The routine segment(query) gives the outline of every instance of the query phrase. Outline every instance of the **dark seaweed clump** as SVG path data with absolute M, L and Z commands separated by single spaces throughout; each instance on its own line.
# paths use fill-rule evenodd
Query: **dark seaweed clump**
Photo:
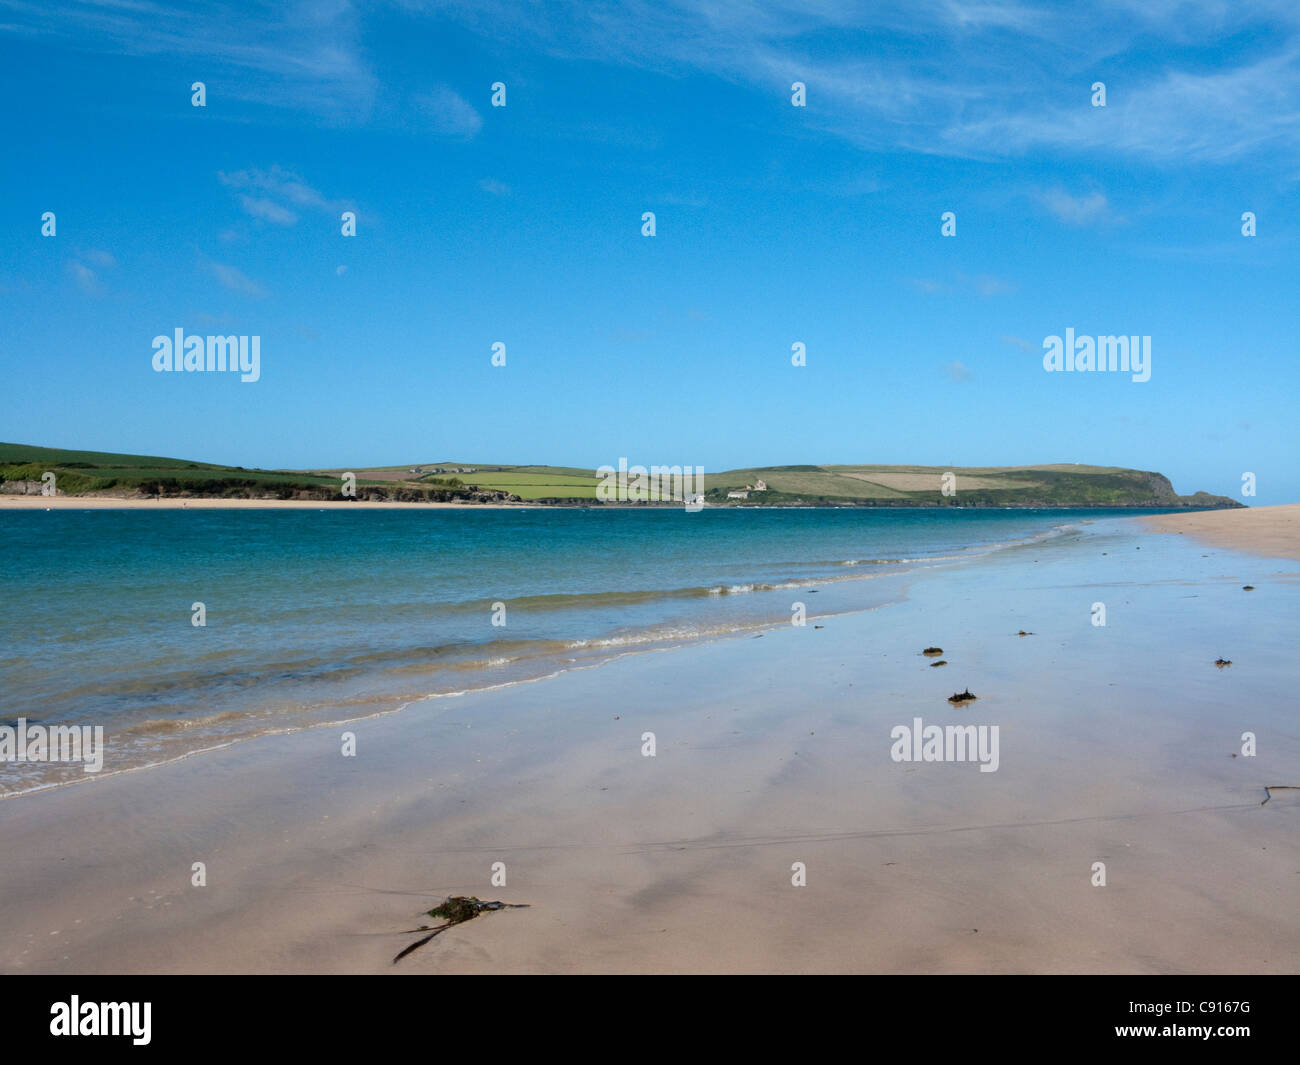
M 427 932 L 428 934 L 405 948 L 393 958 L 394 964 L 441 933 L 454 926 L 472 919 L 483 913 L 510 908 L 528 908 L 526 904 L 509 904 L 498 901 L 485 902 L 475 897 L 457 897 L 447 897 L 444 902 L 427 912 L 428 916 L 440 919 L 445 922 L 435 927 L 424 925 L 410 932 Z

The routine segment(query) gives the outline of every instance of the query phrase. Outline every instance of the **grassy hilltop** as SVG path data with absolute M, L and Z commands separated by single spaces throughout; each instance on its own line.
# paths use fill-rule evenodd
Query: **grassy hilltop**
M 538 465 L 509 465 L 448 462 L 350 469 L 282 470 L 247 469 L 178 459 L 0 443 L 0 491 L 39 493 L 43 473 L 54 473 L 59 494 L 135 497 L 176 496 L 231 498 L 342 499 L 342 474 L 355 474 L 358 498 L 406 501 L 521 502 L 568 504 L 596 504 L 597 476 L 595 470 Z M 1162 474 L 1125 468 L 1066 464 L 1010 467 L 954 467 L 859 465 L 754 467 L 704 475 L 705 498 L 710 505 L 975 506 L 1240 507 L 1232 498 L 1201 493 L 1180 497 Z M 941 494 L 942 477 L 949 472 L 955 476 L 955 497 Z M 745 498 L 729 498 L 729 493 L 749 490 Z

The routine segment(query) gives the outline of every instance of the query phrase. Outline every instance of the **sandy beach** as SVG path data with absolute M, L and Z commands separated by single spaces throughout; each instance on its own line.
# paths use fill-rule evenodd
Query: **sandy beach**
M 1299 792 L 1264 792 L 1265 785 L 1300 784 L 1300 747 L 1291 704 L 1300 581 L 1296 567 L 1147 532 L 1127 518 L 916 575 L 903 602 L 824 622 L 625 658 L 534 683 L 426 701 L 387 717 L 254 740 L 171 764 L 0 801 L 2 972 L 890 972 L 1300 972 Z M 890 730 L 914 722 L 999 726 L 999 766 L 893 761 Z M 430 908 L 451 894 L 527 905 L 459 925 L 393 965 Z M 919 651 L 940 645 L 948 666 L 935 669 Z M 968 687 L 979 700 L 954 709 L 946 697 Z M 1244 731 L 1258 736 L 1258 754 L 1240 757 Z M 1089 621 L 1098 601 L 1109 608 L 1106 627 Z M 356 735 L 356 756 L 342 757 L 343 732 Z M 804 863 L 807 886 L 792 885 L 794 863 Z M 206 886 L 194 886 L 194 862 L 204 862 Z M 1251 512 L 1203 516 L 1250 523 Z M 644 756 L 645 733 L 654 732 L 656 754 Z
M 480 509 L 515 508 L 529 505 L 522 503 L 460 503 L 351 500 L 261 499 L 165 497 L 153 498 L 82 495 L 78 496 L 58 495 L 49 497 L 37 495 L 0 494 L 0 510 L 45 510 L 110 509 L 153 510 L 195 509 L 199 510 L 222 509 L 354 509 L 358 510 L 381 509 Z
M 1141 519 L 1150 530 L 1189 536 L 1201 542 L 1267 557 L 1300 558 L 1300 504 L 1285 505 L 1234 510 L 1200 511 L 1183 514 L 1155 515 Z

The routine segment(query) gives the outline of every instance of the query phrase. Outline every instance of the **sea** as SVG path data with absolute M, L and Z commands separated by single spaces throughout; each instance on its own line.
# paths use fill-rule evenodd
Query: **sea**
M 909 576 L 921 569 L 967 564 L 1000 548 L 1061 535 L 1089 520 L 1163 511 L 957 508 L 605 508 L 412 508 L 404 509 L 23 510 L 0 513 L 0 551 L 7 564 L 0 588 L 0 724 L 102 726 L 106 753 L 102 774 L 145 768 L 263 735 L 395 713 L 414 703 L 496 686 L 534 682 L 622 655 L 660 651 L 698 640 L 739 638 L 768 628 L 881 607 L 905 597 Z M 88 778 L 79 764 L 0 761 L 0 798 Z

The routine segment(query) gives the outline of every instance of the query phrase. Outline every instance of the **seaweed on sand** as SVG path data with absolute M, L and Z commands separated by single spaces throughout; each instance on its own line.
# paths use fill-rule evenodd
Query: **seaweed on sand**
M 968 688 L 962 692 L 953 694 L 948 700 L 951 704 L 958 705 L 970 701 L 976 700 L 977 696 L 970 692 Z
M 428 916 L 441 919 L 445 922 L 435 927 L 423 925 L 408 932 L 428 932 L 429 934 L 406 947 L 393 958 L 394 964 L 438 935 L 455 925 L 471 920 L 482 913 L 511 908 L 528 908 L 528 904 L 510 904 L 497 901 L 484 902 L 475 897 L 456 896 L 447 898 L 444 902 L 427 912 Z

